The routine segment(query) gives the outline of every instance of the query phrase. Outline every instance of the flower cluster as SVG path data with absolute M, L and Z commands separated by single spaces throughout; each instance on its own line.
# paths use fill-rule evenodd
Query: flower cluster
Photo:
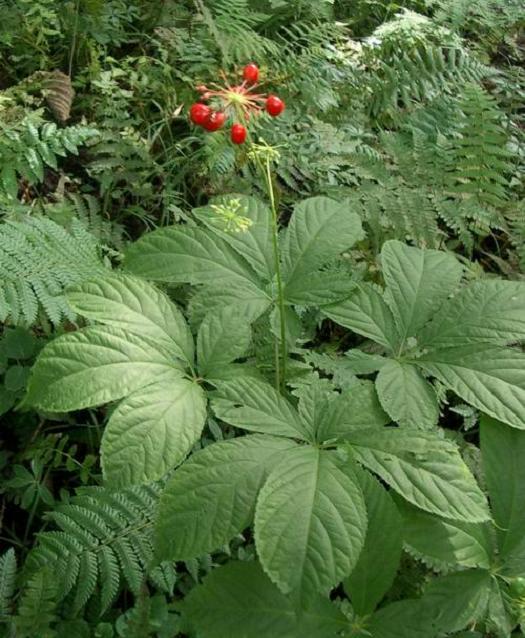
M 243 80 L 241 84 L 230 85 L 225 75 L 221 74 L 224 85 L 213 84 L 209 87 L 201 84 L 197 89 L 201 95 L 199 102 L 193 104 L 190 109 L 190 118 L 192 122 L 210 132 L 221 130 L 229 119 L 234 120 L 229 133 L 233 144 L 241 144 L 245 142 L 247 137 L 247 130 L 246 126 L 252 115 L 259 115 L 264 109 L 272 118 L 280 115 L 285 109 L 285 102 L 277 96 L 257 92 L 259 77 L 259 68 L 254 64 L 247 64 L 243 70 Z

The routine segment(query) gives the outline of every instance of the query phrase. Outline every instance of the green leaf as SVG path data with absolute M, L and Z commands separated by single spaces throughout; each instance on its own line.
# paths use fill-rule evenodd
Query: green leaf
M 303 599 L 317 592 L 325 593 L 349 574 L 356 563 L 363 545 L 367 526 L 366 510 L 362 494 L 349 473 L 338 466 L 336 454 L 311 447 L 300 447 L 289 452 L 272 471 L 258 498 L 255 519 L 255 534 L 257 550 L 262 566 L 273 582 L 285 593 L 296 591 Z
M 320 307 L 342 301 L 350 296 L 356 287 L 356 283 L 352 281 L 347 273 L 334 272 L 327 270 L 328 271 L 310 272 L 286 284 L 285 291 L 285 298 L 287 303 L 302 306 L 316 306 Z
M 393 500 L 384 487 L 371 475 L 365 471 L 358 471 L 356 475 L 357 481 L 364 495 L 368 519 L 368 526 L 364 545 L 356 565 L 344 584 L 346 592 L 350 595 L 352 605 L 356 613 L 361 616 L 371 613 L 391 587 L 400 563 L 402 548 L 402 519 Z
M 327 412 L 332 404 L 339 396 L 335 391 L 331 382 L 327 379 L 320 379 L 316 373 L 308 377 L 306 382 L 294 390 L 294 395 L 299 398 L 298 410 L 299 416 L 306 429 L 312 437 L 319 426 L 326 417 Z
M 227 282 L 233 286 L 241 286 L 244 290 L 249 289 L 260 294 L 260 278 L 244 259 L 237 254 L 225 241 L 207 230 L 193 227 L 183 228 L 176 226 L 157 230 L 145 235 L 127 249 L 124 264 L 126 270 L 148 279 L 170 283 L 184 283 L 209 285 L 216 284 L 223 285 Z
M 419 371 L 412 365 L 393 360 L 389 360 L 380 370 L 376 380 L 377 393 L 383 409 L 389 414 L 393 421 L 405 426 L 422 429 L 431 429 L 436 425 L 439 415 L 439 406 L 436 394 L 431 384 L 427 382 Z
M 478 281 L 465 288 L 443 306 L 437 315 L 421 334 L 421 343 L 427 347 L 438 348 L 445 348 L 453 346 L 464 346 L 470 343 L 497 343 L 502 344 L 525 339 L 525 282 L 506 281 L 494 279 Z
M 428 626 L 427 620 L 421 618 L 420 607 L 420 601 L 408 599 L 390 604 L 382 608 L 375 613 L 365 625 L 365 631 L 358 637 L 387 638 L 434 638 L 435 634 Z
M 221 368 L 241 357 L 245 356 L 250 346 L 252 337 L 251 322 L 256 318 L 234 306 L 227 306 L 219 311 L 210 313 L 205 318 L 200 327 L 197 339 L 197 357 L 199 368 L 199 372 L 201 376 L 213 375 L 215 370 L 220 373 Z
M 392 240 L 384 244 L 381 253 L 381 262 L 386 286 L 385 297 L 393 313 L 401 340 L 405 342 L 408 337 L 414 336 L 436 312 L 449 295 L 453 292 L 460 282 L 463 270 L 460 264 L 455 257 L 447 253 L 434 250 L 425 250 L 408 246 L 398 241 Z
M 475 567 L 489 568 L 491 563 L 492 549 L 489 530 L 486 524 L 447 520 L 423 512 L 401 501 L 398 505 L 403 516 L 403 533 L 405 542 L 416 556 L 422 559 L 430 566 L 439 569 L 450 566 Z
M 355 293 L 342 302 L 323 308 L 323 313 L 337 323 L 379 343 L 389 350 L 395 350 L 399 342 L 399 337 L 397 333 L 393 315 L 390 309 L 379 293 L 371 285 L 361 284 Z
M 491 586 L 491 577 L 490 572 L 483 570 L 468 570 L 440 577 L 432 581 L 425 591 L 420 603 L 420 617 L 426 622 L 428 627 L 433 629 L 433 636 L 439 633 L 452 633 L 458 631 L 483 619 L 487 607 Z
M 242 429 L 280 436 L 284 436 L 308 440 L 311 435 L 300 420 L 297 412 L 285 398 L 278 394 L 272 386 L 264 381 L 253 378 L 241 378 L 218 383 L 218 391 L 212 400 L 212 407 L 217 417 L 230 424 Z
M 120 275 L 112 275 L 84 282 L 69 290 L 66 296 L 73 309 L 81 315 L 97 322 L 116 327 L 161 344 L 176 356 L 192 364 L 194 357 L 194 348 L 192 335 L 180 310 L 171 302 L 167 296 L 145 281 L 135 277 Z
M 287 228 L 282 246 L 283 264 L 283 274 L 286 281 L 285 296 L 289 285 L 297 293 L 299 289 L 307 289 L 307 279 L 311 273 L 336 257 L 364 237 L 359 215 L 348 210 L 346 206 L 326 197 L 315 197 L 304 200 L 295 206 L 294 213 Z
M 212 204 L 192 211 L 193 215 L 227 243 L 253 267 L 260 277 L 268 281 L 272 279 L 275 270 L 272 241 L 272 220 L 271 213 L 267 205 L 256 198 L 243 195 L 224 195 L 213 200 Z M 224 206 L 228 208 L 237 208 L 238 201 L 238 207 L 236 215 L 244 217 L 251 222 L 248 228 L 237 232 L 225 229 L 225 221 L 214 208 L 214 206 Z
M 480 522 L 491 519 L 486 499 L 460 455 L 457 446 L 434 433 L 394 428 L 383 428 L 353 432 L 348 438 L 351 445 L 351 450 L 359 462 L 376 474 L 409 502 L 426 511 L 437 514 L 445 518 L 470 522 Z
M 19 327 L 9 329 L 5 328 L 1 342 L 2 353 L 9 359 L 23 360 L 31 358 L 34 354 L 37 343 L 36 338 L 26 329 Z
M 325 638 L 334 637 L 348 624 L 344 616 L 332 602 L 320 597 L 312 601 L 306 609 L 297 608 L 290 599 L 282 594 L 268 578 L 256 562 L 233 562 L 212 571 L 199 586 L 193 588 L 182 604 L 182 613 L 201 638 L 291 638 L 297 636 L 312 638 Z
M 166 375 L 170 377 L 179 369 L 169 352 L 153 348 L 151 344 L 137 336 L 112 327 L 94 326 L 59 337 L 46 346 L 40 354 L 32 370 L 25 403 L 48 411 L 63 412 L 95 406 L 117 400 Z
M 329 406 L 320 419 L 316 437 L 321 442 L 332 440 L 344 440 L 348 434 L 356 430 L 382 426 L 389 423 L 390 419 L 379 403 L 373 382 L 367 381 L 360 381 L 342 392 Z
M 281 455 L 294 447 L 293 442 L 279 438 L 260 435 L 248 435 L 215 443 L 192 455 L 174 474 L 168 483 L 162 496 L 157 524 L 156 549 L 159 557 L 174 560 L 183 560 L 197 557 L 220 548 L 251 523 L 257 495 L 270 470 L 280 460 Z
M 459 347 L 452 347 L 432 352 L 414 361 L 414 363 L 436 378 L 466 401 L 489 415 L 517 428 L 525 429 L 525 354 L 515 349 L 479 344 L 472 344 Z
M 104 432 L 101 448 L 101 461 L 107 482 L 117 487 L 124 487 L 136 483 L 147 483 L 160 479 L 171 469 L 183 461 L 195 443 L 199 440 L 206 418 L 206 399 L 203 391 L 198 385 L 175 374 L 172 378 L 166 377 L 133 393 L 121 402 L 112 414 Z
M 480 434 L 483 468 L 496 527 L 499 549 L 503 560 L 524 540 L 525 520 L 524 496 L 525 492 L 525 432 L 516 430 L 484 415 L 481 420 Z

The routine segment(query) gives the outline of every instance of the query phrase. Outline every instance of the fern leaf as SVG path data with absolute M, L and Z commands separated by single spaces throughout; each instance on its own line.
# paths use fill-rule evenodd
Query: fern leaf
M 58 325 L 65 318 L 74 320 L 75 316 L 65 301 L 63 292 L 66 287 L 103 272 L 104 269 L 97 240 L 74 221 L 70 232 L 48 219 L 36 217 L 29 217 L 22 222 L 8 221 L 1 225 L 0 242 L 0 321 L 9 321 L 14 324 L 31 325 L 37 321 L 40 307 L 54 325 Z
M 0 558 L 0 618 L 10 615 L 12 598 L 15 591 L 15 581 L 17 569 L 16 555 L 15 554 L 14 549 L 11 548 L 4 553 Z

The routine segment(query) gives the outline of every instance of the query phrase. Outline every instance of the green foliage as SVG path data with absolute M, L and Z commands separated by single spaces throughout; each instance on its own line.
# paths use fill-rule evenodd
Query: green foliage
M 30 325 L 36 323 L 41 313 L 57 326 L 64 318 L 74 322 L 75 314 L 67 303 L 63 293 L 67 286 L 104 272 L 105 268 L 102 261 L 100 247 L 96 239 L 83 228 L 81 224 L 73 220 L 69 231 L 48 219 L 40 217 L 29 217 L 22 221 L 7 221 L 3 223 L 0 238 L 0 272 L 2 279 L 0 286 L 0 319 L 16 325 Z
M 443 638 L 516 638 L 525 625 L 524 454 L 525 357 L 523 170 L 525 166 L 523 8 L 517 1 L 407 0 L 395 2 L 321 0 L 72 0 L 4 0 L 0 28 L 0 376 L 0 543 L 0 636 L 7 638 L 248 638 L 252 637 Z M 261 68 L 257 92 L 280 95 L 287 104 L 282 118 L 253 112 L 246 144 L 232 145 L 228 130 L 244 109 L 231 108 L 225 128 L 211 135 L 187 121 L 199 85 L 238 84 L 248 61 Z
M 38 544 L 29 555 L 25 568 L 28 573 L 35 573 L 34 579 L 42 578 L 41 574 L 51 571 L 56 584 L 55 602 L 67 600 L 77 612 L 95 595 L 100 616 L 106 611 L 122 589 L 127 589 L 137 595 L 148 575 L 163 589 L 163 581 L 168 585 L 173 567 L 167 563 L 156 570 L 152 570 L 153 549 L 151 544 L 153 525 L 160 490 L 159 486 L 153 484 L 149 486 L 118 491 L 99 488 L 84 488 L 79 494 L 49 513 L 48 518 L 60 531 L 43 531 L 38 538 Z M 161 571 L 166 570 L 166 579 Z
M 78 154 L 78 147 L 85 144 L 98 135 L 98 130 L 86 126 L 80 125 L 59 129 L 55 123 L 43 122 L 40 112 L 27 114 L 18 122 L 10 123 L 9 127 L 4 126 L 0 140 L 0 184 L 2 188 L 0 194 L 10 202 L 17 198 L 20 179 L 27 181 L 31 185 L 37 185 L 44 181 L 46 167 L 57 170 L 59 157 L 65 157 L 69 154 Z
M 323 312 L 333 320 L 380 344 L 387 357 L 375 361 L 370 371 L 379 370 L 375 385 L 383 407 L 393 420 L 410 427 L 428 429 L 436 423 L 438 415 L 437 394 L 425 376 L 434 377 L 447 388 L 483 411 L 517 428 L 524 428 L 525 418 L 519 397 L 525 386 L 522 376 L 524 357 L 518 349 L 505 346 L 524 339 L 523 283 L 493 279 L 477 281 L 457 291 L 463 270 L 454 257 L 437 251 L 416 249 L 391 241 L 384 244 L 381 255 L 386 288 L 382 294 L 368 284 L 359 285 L 358 291 L 343 302 L 323 308 Z

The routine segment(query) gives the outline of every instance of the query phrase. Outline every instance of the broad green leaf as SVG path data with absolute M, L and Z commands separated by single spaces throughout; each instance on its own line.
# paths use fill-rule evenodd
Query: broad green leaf
M 425 591 L 420 603 L 420 616 L 422 621 L 426 622 L 428 627 L 433 629 L 433 636 L 439 633 L 452 633 L 465 628 L 483 619 L 486 611 L 491 589 L 491 576 L 489 571 L 477 569 L 459 572 L 440 577 L 432 581 Z
M 213 375 L 214 370 L 219 372 L 223 367 L 246 354 L 250 346 L 252 337 L 251 322 L 256 318 L 234 306 L 227 306 L 219 311 L 210 313 L 206 316 L 199 329 L 197 340 L 197 357 L 200 375 L 205 376 L 209 373 Z
M 380 427 L 390 422 L 388 415 L 384 412 L 379 403 L 373 382 L 369 381 L 360 381 L 341 393 L 329 406 L 320 419 L 316 437 L 318 441 L 338 440 L 344 440 L 348 434 L 358 429 L 364 429 L 374 427 Z
M 336 400 L 338 396 L 331 382 L 327 379 L 322 379 L 315 373 L 307 377 L 308 381 L 301 385 L 293 392 L 295 396 L 299 398 L 298 411 L 301 420 L 309 434 L 313 437 L 318 427 L 326 417 L 327 412 L 330 408 L 331 404 Z
M 239 256 L 226 242 L 206 229 L 191 227 L 185 228 L 176 226 L 157 230 L 143 236 L 126 250 L 124 265 L 126 270 L 134 274 L 156 281 L 171 283 L 184 283 L 209 285 L 214 284 L 223 285 L 226 281 L 232 286 L 238 285 L 245 289 L 249 288 L 258 291 L 260 278 L 244 259 Z
M 444 305 L 433 320 L 420 335 L 422 344 L 434 348 L 444 348 L 454 346 L 463 346 L 470 343 L 497 343 L 502 344 L 525 339 L 525 282 L 507 281 L 494 279 L 477 281 L 461 291 Z
M 378 371 L 389 362 L 388 361 L 390 360 L 380 355 L 367 353 L 357 349 L 352 349 L 345 352 L 345 357 L 343 360 L 347 370 L 358 375 L 364 375 L 371 374 Z
M 292 281 L 286 284 L 285 291 L 286 303 L 302 306 L 323 306 L 342 301 L 351 295 L 356 287 L 356 283 L 352 281 L 347 273 L 341 273 L 328 271 L 309 272 L 300 278 L 296 278 Z
M 403 516 L 404 541 L 416 556 L 423 559 L 429 566 L 439 569 L 453 566 L 490 568 L 492 549 L 489 530 L 486 523 L 468 523 L 460 521 L 446 520 L 426 513 L 401 501 L 398 505 Z
M 379 400 L 383 408 L 390 416 L 392 420 L 404 426 L 422 429 L 432 429 L 436 424 L 439 417 L 439 406 L 436 394 L 432 386 L 413 365 L 400 362 L 390 359 L 380 370 L 376 380 L 376 387 Z
M 357 481 L 364 495 L 368 520 L 368 524 L 365 542 L 357 563 L 344 585 L 356 613 L 361 616 L 371 613 L 391 587 L 400 562 L 402 549 L 402 520 L 395 504 L 386 489 L 368 472 L 361 470 L 356 473 Z
M 435 638 L 435 633 L 429 627 L 425 619 L 421 619 L 420 604 L 419 600 L 408 599 L 393 603 L 379 609 L 365 624 L 363 633 L 357 634 L 358 638 Z
M 509 587 L 504 581 L 494 578 L 492 580 L 487 609 L 487 630 L 499 637 L 506 638 L 511 635 L 512 631 L 517 624 L 516 612 L 509 598 Z
M 381 295 L 370 284 L 361 284 L 356 291 L 347 299 L 339 303 L 323 308 L 323 313 L 337 323 L 380 344 L 389 350 L 395 350 L 399 341 L 393 316 L 391 311 Z
M 206 419 L 206 400 L 203 390 L 195 383 L 173 374 L 172 378 L 166 377 L 133 393 L 122 401 L 112 413 L 103 435 L 101 447 L 101 461 L 106 481 L 114 486 L 123 487 L 136 483 L 147 483 L 160 479 L 171 469 L 183 461 L 200 436 Z
M 193 214 L 217 235 L 232 247 L 238 253 L 249 262 L 262 279 L 271 280 L 274 274 L 275 268 L 272 241 L 272 215 L 267 205 L 256 198 L 243 195 L 224 195 L 213 200 L 212 204 L 201 208 L 194 209 Z M 248 222 L 247 227 L 241 229 L 238 227 L 228 228 L 228 214 L 237 219 L 241 217 Z
M 159 342 L 168 350 L 189 363 L 193 363 L 194 353 L 193 339 L 184 317 L 178 308 L 171 302 L 167 296 L 145 281 L 134 277 L 122 275 L 112 275 L 84 282 L 70 289 L 66 296 L 72 308 L 81 315 L 98 322 L 125 330 L 144 338 L 150 338 L 155 342 Z
M 445 518 L 470 522 L 479 522 L 491 519 L 486 499 L 459 453 L 457 446 L 436 434 L 409 429 L 384 428 L 369 430 L 357 431 L 348 436 L 352 451 L 359 462 L 376 474 L 409 502 L 426 511 L 437 514 Z
M 179 369 L 170 352 L 159 348 L 133 334 L 107 326 L 95 326 L 61 336 L 47 345 L 39 355 L 31 373 L 25 404 L 35 406 L 47 411 L 63 412 L 95 406 L 117 400 L 166 375 L 171 378 Z
M 310 434 L 301 421 L 297 412 L 286 399 L 276 392 L 272 386 L 264 381 L 253 378 L 241 378 L 219 383 L 218 391 L 212 400 L 212 407 L 217 417 L 228 423 L 242 429 L 280 436 L 284 436 L 309 440 Z
M 463 268 L 455 257 L 444 252 L 433 250 L 425 250 L 408 246 L 395 240 L 384 243 L 381 253 L 381 262 L 386 285 L 385 298 L 389 304 L 395 319 L 400 337 L 402 341 L 415 335 L 435 313 L 446 299 L 456 288 L 461 280 Z
M 524 540 L 525 528 L 525 432 L 519 431 L 488 417 L 482 416 L 480 433 L 483 469 L 491 503 L 491 507 L 496 525 L 496 531 L 500 553 L 504 560 Z
M 300 447 L 290 451 L 272 471 L 259 495 L 256 508 L 255 523 L 255 535 L 257 550 L 262 566 L 273 582 L 285 593 L 296 591 L 304 599 L 317 592 L 326 594 L 334 586 L 350 573 L 358 558 L 364 542 L 367 522 L 365 505 L 361 491 L 349 474 L 339 467 L 336 454 L 311 447 Z
M 311 273 L 335 258 L 342 252 L 364 237 L 360 219 L 357 214 L 349 210 L 346 206 L 326 197 L 314 197 L 305 200 L 296 205 L 291 219 L 286 231 L 282 247 L 283 263 L 283 273 L 287 285 L 296 290 L 306 288 L 305 280 Z
M 428 353 L 414 362 L 429 374 L 437 378 L 445 385 L 466 401 L 491 416 L 519 429 L 525 429 L 525 354 L 516 349 L 478 344 L 472 344 L 457 348 L 452 347 Z
M 259 564 L 255 562 L 232 562 L 215 569 L 196 587 L 186 596 L 182 605 L 182 612 L 184 617 L 198 633 L 200 638 L 289 638 L 302 636 L 310 638 L 335 638 L 341 630 L 348 626 L 348 621 L 332 602 L 321 597 L 314 599 L 306 609 L 297 608 L 291 599 L 282 594 L 264 573 Z
M 280 459 L 281 455 L 294 447 L 293 442 L 281 438 L 258 435 L 249 435 L 212 444 L 193 454 L 174 474 L 168 483 L 161 498 L 157 527 L 156 544 L 157 553 L 162 559 L 179 560 L 194 558 L 218 549 L 251 523 L 257 495 L 268 473 Z
M 196 331 L 208 314 L 219 313 L 227 306 L 234 306 L 238 312 L 254 318 L 260 317 L 273 303 L 272 299 L 261 290 L 251 287 L 238 285 L 232 286 L 227 283 L 222 285 L 206 286 L 200 286 L 196 289 L 189 302 L 188 309 L 190 317 L 190 323 Z

